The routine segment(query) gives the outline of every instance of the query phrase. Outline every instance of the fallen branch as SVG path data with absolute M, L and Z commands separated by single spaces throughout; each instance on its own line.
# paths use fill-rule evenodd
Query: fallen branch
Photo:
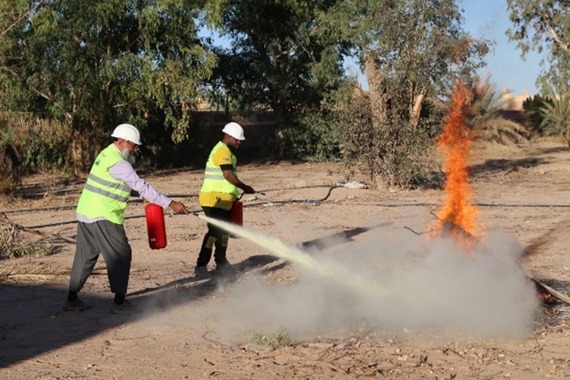
M 62 236 L 56 233 L 48 233 L 33 229 L 16 224 L 13 224 L 16 228 L 25 232 L 31 233 L 46 237 L 53 237 L 61 240 L 68 243 L 75 244 L 76 240 Z
M 56 233 L 50 233 L 44 232 L 28 227 L 23 226 L 13 222 L 4 214 L 0 214 L 0 219 L 2 219 L 5 225 L 7 224 L 14 229 L 46 237 L 52 237 L 63 241 L 69 243 L 75 244 L 76 240 L 62 236 Z
M 540 288 L 551 295 L 559 300 L 564 302 L 568 304 L 570 304 L 570 297 L 562 292 L 558 291 L 542 282 L 532 277 L 527 273 L 527 276 Z

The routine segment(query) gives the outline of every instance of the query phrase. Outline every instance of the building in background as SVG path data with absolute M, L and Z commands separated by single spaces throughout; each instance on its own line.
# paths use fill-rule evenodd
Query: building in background
M 505 88 L 503 88 L 501 96 L 502 102 L 502 109 L 506 111 L 523 111 L 523 102 L 527 99 L 531 97 L 527 90 L 523 90 L 522 95 L 515 95 Z

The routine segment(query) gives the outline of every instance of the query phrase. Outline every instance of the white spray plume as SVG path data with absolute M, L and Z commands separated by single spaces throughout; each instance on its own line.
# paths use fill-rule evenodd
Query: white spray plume
M 538 300 L 534 286 L 518 262 L 523 251 L 514 238 L 502 233 L 489 233 L 472 252 L 464 252 L 452 241 L 444 239 L 427 240 L 407 238 L 391 233 L 392 240 L 385 236 L 364 244 L 351 243 L 344 251 L 336 252 L 333 257 L 329 252 L 306 253 L 275 238 L 228 223 L 200 216 L 206 220 L 269 251 L 274 256 L 285 259 L 294 264 L 299 274 L 297 282 L 285 285 L 271 284 L 256 278 L 245 279 L 229 288 L 223 315 L 231 315 L 233 329 L 238 325 L 243 330 L 256 330 L 271 331 L 281 327 L 294 337 L 308 339 L 317 335 L 330 334 L 360 326 L 383 331 L 431 331 L 471 337 L 518 338 L 531 334 L 538 305 Z

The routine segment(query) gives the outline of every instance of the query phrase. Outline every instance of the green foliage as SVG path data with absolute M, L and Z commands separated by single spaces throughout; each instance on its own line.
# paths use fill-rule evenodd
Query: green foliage
M 198 103 L 200 83 L 210 76 L 216 61 L 215 56 L 205 49 L 197 36 L 198 24 L 205 2 L 180 0 L 101 0 L 61 0 L 25 2 L 19 1 L 10 8 L 9 1 L 1 0 L 0 7 L 11 19 L 3 22 L 4 32 L 0 41 L 0 90 L 4 94 L 0 99 L 0 109 L 15 111 L 27 111 L 51 117 L 71 127 L 72 149 L 71 160 L 82 172 L 88 169 L 95 154 L 91 148 L 121 122 L 132 122 L 144 132 L 148 118 L 158 114 L 162 115 L 166 127 L 170 128 L 172 141 L 179 142 L 186 138 L 190 111 Z M 210 1 L 205 11 L 215 12 L 219 1 Z M 216 22 L 215 14 L 205 17 L 211 22 Z
M 568 9 L 569 5 L 567 0 L 506 0 L 509 12 L 509 18 L 513 25 L 507 32 L 510 40 L 517 42 L 517 46 L 521 49 L 521 56 L 524 57 L 527 52 L 532 49 L 544 54 L 545 58 L 541 64 L 548 67 L 537 80 L 541 87 L 543 94 L 549 96 L 548 87 L 568 86 L 570 76 L 570 13 Z
M 352 101 L 354 90 L 360 88 L 355 79 L 349 79 L 339 82 L 339 87 L 323 96 L 320 109 L 301 111 L 290 118 L 283 131 L 289 158 L 315 162 L 324 161 L 337 161 L 343 159 L 342 146 L 344 139 L 343 121 L 347 111 L 346 106 Z
M 304 112 L 286 126 L 283 131 L 288 149 L 289 157 L 307 161 L 319 162 L 324 161 L 335 161 L 340 159 L 340 148 L 341 134 L 336 121 L 336 117 L 333 112 L 325 110 Z
M 457 77 L 463 78 L 466 83 L 473 83 L 476 71 L 482 64 L 481 58 L 488 52 L 489 42 L 481 40 L 476 40 L 463 31 L 461 12 L 454 0 L 445 0 L 426 2 L 422 0 L 386 1 L 371 2 L 360 0 L 345 2 L 327 16 L 333 33 L 342 38 L 356 55 L 367 77 L 369 89 L 368 97 L 360 99 L 347 106 L 341 122 L 346 140 L 343 146 L 343 152 L 349 161 L 363 163 L 370 171 L 371 178 L 387 185 L 408 188 L 430 184 L 437 180 L 436 167 L 432 157 L 432 138 L 440 131 L 443 115 L 438 105 L 447 94 Z
M 37 172 L 54 171 L 65 171 L 71 168 L 69 160 L 69 141 L 70 131 L 68 127 L 52 119 L 39 119 L 28 113 L 4 113 L 0 120 L 1 128 L 3 135 L 3 145 L 10 148 L 12 152 L 12 161 L 11 170 L 21 175 Z
M 342 129 L 343 142 L 342 147 L 342 153 L 346 164 L 350 166 L 362 164 L 368 169 L 371 180 L 386 187 L 393 186 L 404 188 L 432 187 L 439 184 L 437 164 L 433 159 L 434 155 L 433 143 L 422 126 L 414 128 L 407 121 L 396 117 L 388 118 L 379 123 L 377 128 L 373 127 L 371 108 L 367 98 L 355 97 L 339 115 L 339 124 Z
M 287 335 L 285 329 L 279 328 L 276 332 L 266 335 L 258 333 L 252 333 L 252 337 L 251 339 L 253 343 L 269 347 L 272 349 L 277 349 L 283 347 L 289 347 L 294 345 L 295 343 L 294 339 Z
M 14 121 L 13 115 L 5 114 L 0 114 L 0 194 L 11 194 L 21 183 L 23 172 L 21 163 L 22 159 L 17 150 L 15 144 L 18 140 L 18 133 L 14 129 L 10 128 Z
M 489 42 L 484 40 L 476 40 L 463 31 L 461 12 L 454 0 L 442 0 L 427 2 L 422 0 L 374 1 L 359 0 L 347 2 L 330 14 L 331 26 L 350 43 L 368 79 L 370 90 L 393 96 L 391 92 L 402 93 L 407 105 L 413 102 L 416 95 L 424 94 L 428 97 L 437 97 L 451 88 L 456 77 L 473 78 L 476 69 L 482 66 L 481 58 L 489 51 Z M 373 63 L 376 68 L 376 73 L 370 71 L 368 65 Z M 384 88 L 391 83 L 387 83 L 386 78 L 395 82 L 391 88 Z M 375 78 L 374 73 L 380 77 Z
M 21 174 L 17 169 L 19 166 L 18 159 L 11 143 L 11 139 L 4 131 L 0 131 L 0 194 L 11 194 L 21 184 Z
M 337 86 L 337 81 L 342 77 L 341 56 L 334 40 L 319 28 L 319 18 L 339 1 L 314 1 L 310 2 L 293 0 L 287 1 L 270 0 L 250 1 L 229 0 L 224 13 L 220 32 L 231 39 L 231 48 L 218 50 L 219 65 L 215 72 L 216 85 L 212 88 L 222 93 L 221 98 L 236 100 L 239 109 L 273 110 L 277 115 L 278 122 L 284 120 L 288 113 L 302 109 L 318 106 L 324 94 Z
M 3 113 L 0 117 L 0 194 L 10 194 L 20 186 L 23 175 L 35 172 L 56 171 L 66 171 L 71 168 L 69 158 L 69 139 L 70 133 L 69 128 L 54 120 L 35 118 L 31 113 Z
M 341 155 L 352 161 L 365 162 L 373 176 L 392 185 L 415 186 L 424 175 L 430 139 L 438 134 L 443 116 L 437 106 L 456 76 L 471 78 L 488 46 L 486 42 L 473 39 L 461 29 L 461 13 L 454 0 L 342 1 L 263 0 L 252 2 L 233 0 L 200 1 L 174 0 L 54 0 L 46 1 L 0 0 L 0 11 L 7 16 L 1 20 L 0 57 L 0 110 L 23 111 L 53 118 L 68 128 L 70 141 L 69 153 L 56 131 L 41 145 L 34 142 L 44 133 L 33 129 L 22 150 L 22 159 L 27 164 L 43 169 L 69 161 L 84 171 L 88 169 L 95 154 L 114 126 L 121 122 L 130 122 L 142 129 L 145 152 L 165 158 L 163 165 L 184 165 L 173 154 L 181 151 L 208 150 L 201 127 L 195 130 L 191 114 L 204 93 L 227 110 L 270 110 L 276 113 L 278 127 L 284 126 L 290 155 L 307 160 L 338 159 Z M 345 93 L 337 99 L 328 98 L 340 89 L 346 91 L 341 58 L 350 54 L 357 58 L 368 77 L 371 95 L 351 110 Z M 201 24 L 216 28 L 232 42 L 227 49 L 212 50 L 205 39 L 198 38 L 197 32 Z M 53 150 L 58 144 L 66 149 Z
M 483 81 L 473 88 L 470 104 L 470 111 L 467 122 L 470 128 L 474 130 L 476 134 L 476 138 L 485 142 L 491 142 L 505 145 L 524 142 L 526 139 L 527 130 L 522 125 L 502 117 L 499 111 L 502 104 L 501 98 L 493 86 L 487 81 Z
M 139 148 L 140 152 L 137 157 L 137 168 L 144 169 L 168 169 L 184 167 L 195 167 L 202 168 L 206 161 L 209 153 L 215 143 L 216 139 L 221 137 L 220 131 L 216 131 L 206 123 L 201 123 L 198 116 L 193 115 L 190 122 L 190 126 L 187 140 L 177 144 L 173 144 L 169 136 L 170 129 L 166 128 L 166 133 L 163 125 L 160 121 L 150 123 L 145 134 L 145 141 L 150 141 Z M 238 158 L 242 158 L 240 154 Z
M 543 136 L 547 133 L 544 129 L 545 124 L 543 123 L 544 117 L 543 112 L 541 112 L 541 109 L 545 108 L 548 104 L 552 104 L 552 99 L 545 97 L 540 96 L 542 95 L 536 95 L 527 99 L 522 103 L 523 109 L 523 116 L 525 125 L 527 129 L 532 134 L 540 136 Z
M 26 132 L 21 136 L 16 145 L 22 157 L 22 164 L 26 171 L 41 172 L 59 171 L 70 172 L 72 168 L 69 158 L 69 140 L 70 132 L 69 128 L 62 124 L 52 120 L 34 120 L 34 123 L 25 128 Z
M 541 110 L 543 118 L 541 126 L 548 134 L 562 136 L 570 148 L 570 93 L 560 94 L 549 102 L 545 103 Z
M 509 19 L 513 23 L 513 27 L 507 33 L 510 39 L 517 42 L 517 46 L 521 49 L 523 55 L 531 49 L 536 49 L 539 53 L 545 50 L 549 50 L 554 53 L 566 50 L 570 47 L 569 30 L 570 32 L 570 15 L 568 12 L 568 4 L 567 0 L 507 0 L 507 4 L 509 11 Z

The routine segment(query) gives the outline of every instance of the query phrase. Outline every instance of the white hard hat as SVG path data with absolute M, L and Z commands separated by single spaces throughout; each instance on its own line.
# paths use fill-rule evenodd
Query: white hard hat
M 140 134 L 137 128 L 130 124 L 119 124 L 114 130 L 111 136 L 115 138 L 120 138 L 134 143 L 140 146 L 142 143 L 140 140 Z
M 242 141 L 245 140 L 244 131 L 241 125 L 235 122 L 231 122 L 227 124 L 223 128 L 222 132 Z

